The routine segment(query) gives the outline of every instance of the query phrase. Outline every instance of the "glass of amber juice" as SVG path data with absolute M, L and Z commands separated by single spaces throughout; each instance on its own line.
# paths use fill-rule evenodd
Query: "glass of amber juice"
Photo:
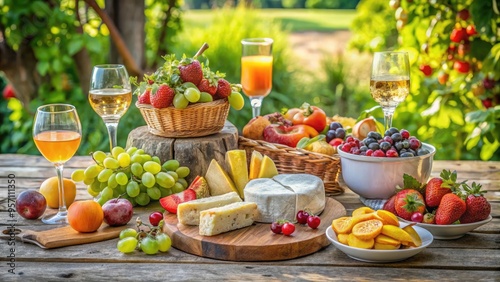
M 49 224 L 62 224 L 66 223 L 67 208 L 65 202 L 63 182 L 63 166 L 76 152 L 80 144 L 81 138 L 81 124 L 76 110 L 74 106 L 66 104 L 50 104 L 41 106 L 38 108 L 34 119 L 33 132 L 34 143 L 42 155 L 55 166 L 58 178 L 59 204 L 59 208 L 57 214 L 43 217 L 42 222 Z
M 370 87 L 370 91 L 373 98 L 382 107 L 384 114 L 384 122 L 386 131 L 392 126 L 392 121 L 393 115 L 398 104 L 404 101 L 409 93 L 410 89 L 410 70 L 408 52 L 396 52 L 388 51 L 386 52 L 375 52 L 372 64 Z
M 269 94 L 272 88 L 272 69 L 273 59 L 272 50 L 273 40 L 269 38 L 250 38 L 241 40 L 242 46 L 241 69 L 241 82 L 244 94 L 249 97 L 252 107 L 253 117 L 259 116 L 263 98 Z
M 110 64 L 106 65 L 96 65 L 93 69 L 89 94 L 88 98 L 91 106 L 94 110 L 103 120 L 108 131 L 110 146 L 110 152 L 117 144 L 117 129 L 120 118 L 125 114 L 129 107 L 132 100 L 131 85 L 129 81 L 128 73 L 123 65 L 115 64 Z

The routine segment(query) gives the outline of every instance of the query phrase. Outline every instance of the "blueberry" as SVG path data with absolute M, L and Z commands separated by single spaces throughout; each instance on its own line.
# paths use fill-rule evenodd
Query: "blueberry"
M 401 154 L 400 153 L 400 157 L 414 157 L 414 154 L 410 152 L 405 152 Z
M 382 135 L 379 133 L 374 131 L 370 131 L 367 135 L 367 137 L 374 138 L 375 140 L 379 140 L 382 139 Z
M 330 123 L 329 129 L 331 130 L 335 130 L 339 128 L 342 128 L 343 127 L 341 123 L 337 122 L 334 122 Z
M 368 149 L 368 147 L 363 145 L 363 146 L 360 147 L 360 151 L 362 152 L 366 152 Z
M 380 145 L 376 142 L 372 142 L 374 143 L 370 143 L 368 146 L 368 148 L 374 151 L 380 149 Z
M 399 130 L 397 128 L 393 127 L 392 127 L 390 128 L 389 129 L 390 135 L 393 135 L 395 133 L 399 133 Z
M 405 140 L 402 142 L 403 148 L 407 148 L 406 149 L 410 148 L 410 144 L 409 141 Z
M 403 142 L 396 142 L 395 145 L 395 147 L 398 152 L 402 150 L 404 147 Z
M 398 132 L 399 133 L 395 133 L 391 135 L 391 137 L 395 142 L 402 141 L 402 139 L 403 139 L 401 134 Z
M 390 149 L 391 148 L 391 144 L 388 142 L 384 141 L 380 143 L 380 148 L 384 151 L 386 151 Z
M 376 142 L 378 141 L 373 138 L 369 137 L 368 137 L 364 139 L 363 142 L 366 146 L 367 146 L 372 143 Z
M 417 150 L 417 155 L 420 156 L 425 155 L 430 153 L 427 149 L 423 148 L 421 148 Z

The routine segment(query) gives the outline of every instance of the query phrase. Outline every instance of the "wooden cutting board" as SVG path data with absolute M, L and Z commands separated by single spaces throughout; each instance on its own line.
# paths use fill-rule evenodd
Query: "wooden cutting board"
M 117 238 L 119 237 L 119 233 L 124 229 L 130 227 L 134 228 L 134 224 L 130 223 L 128 225 L 116 227 L 111 227 L 103 223 L 99 229 L 95 232 L 89 233 L 80 233 L 71 228 L 69 225 L 48 230 L 42 231 L 38 231 L 23 229 L 15 229 L 15 238 L 20 241 L 35 244 L 42 248 L 48 249 L 83 244 L 97 242 Z M 5 239 L 10 237 L 11 230 L 6 229 L 1 232 L 4 233 L 0 236 Z
M 337 201 L 331 198 L 327 198 L 325 210 L 320 216 L 321 220 L 320 226 L 314 230 L 305 225 L 296 224 L 296 229 L 292 236 L 287 236 L 272 233 L 270 229 L 270 224 L 254 223 L 254 225 L 248 227 L 214 236 L 201 236 L 198 232 L 198 226 L 188 226 L 178 223 L 176 214 L 165 213 L 164 218 L 165 223 L 164 230 L 172 239 L 172 245 L 176 248 L 188 253 L 204 257 L 232 261 L 271 261 L 291 259 L 311 254 L 331 244 L 325 234 L 327 227 L 330 226 L 333 219 L 346 215 L 346 211 L 343 205 Z

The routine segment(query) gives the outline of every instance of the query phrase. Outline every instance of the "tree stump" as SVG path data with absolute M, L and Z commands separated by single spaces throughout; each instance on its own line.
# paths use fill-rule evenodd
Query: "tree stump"
M 190 168 L 190 173 L 186 180 L 190 183 L 197 175 L 204 176 L 212 159 L 216 159 L 225 168 L 225 153 L 230 150 L 238 149 L 238 132 L 236 127 L 227 120 L 221 132 L 208 136 L 189 138 L 170 138 L 158 136 L 150 133 L 147 126 L 142 126 L 135 129 L 130 132 L 127 139 L 126 147 L 136 147 L 143 150 L 152 156 L 158 156 L 162 163 L 171 159 L 175 159 L 179 161 L 182 166 L 186 166 Z

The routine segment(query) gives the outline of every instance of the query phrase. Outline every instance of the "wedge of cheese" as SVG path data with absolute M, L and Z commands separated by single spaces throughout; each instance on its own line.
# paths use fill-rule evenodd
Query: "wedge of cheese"
M 178 220 L 181 224 L 188 225 L 199 225 L 200 217 L 200 212 L 211 208 L 224 206 L 236 202 L 241 202 L 242 200 L 236 192 L 231 192 L 225 194 L 204 198 L 198 199 L 183 203 L 179 204 L 177 210 L 177 214 Z
M 245 150 L 231 150 L 227 151 L 225 156 L 226 164 L 229 170 L 229 174 L 233 181 L 236 187 L 241 198 L 244 198 L 243 190 L 249 180 L 248 175 L 248 170 L 247 159 Z
M 323 181 L 318 177 L 308 174 L 281 174 L 271 178 L 255 179 L 250 181 L 244 189 L 245 201 L 256 202 L 258 209 L 255 219 L 256 222 L 270 223 L 279 219 L 285 219 L 294 221 L 296 215 L 299 210 L 308 210 L 316 215 L 320 213 L 324 210 L 326 201 Z
M 215 159 L 212 159 L 207 170 L 205 177 L 209 187 L 210 195 L 215 196 L 225 194 L 231 192 L 238 192 L 238 191 L 234 183 L 227 173 Z
M 256 203 L 250 202 L 236 202 L 231 204 L 220 207 L 208 209 L 200 212 L 200 217 L 199 234 L 203 236 L 211 236 L 234 230 L 246 227 L 252 225 L 254 221 L 254 217 L 257 210 L 257 207 Z

